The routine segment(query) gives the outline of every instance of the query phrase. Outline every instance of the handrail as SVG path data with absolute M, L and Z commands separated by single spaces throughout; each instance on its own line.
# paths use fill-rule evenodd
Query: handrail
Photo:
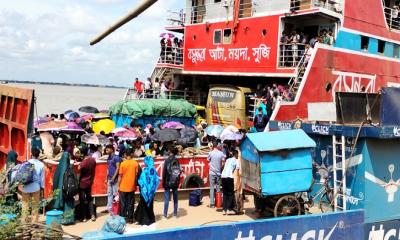
M 288 43 L 290 44 L 281 43 L 280 46 L 280 50 L 279 59 L 278 63 L 279 67 L 290 67 L 292 68 L 297 66 L 301 58 L 305 51 L 305 45 L 307 44 L 297 43 Z
M 160 51 L 160 56 L 158 60 L 158 64 L 170 64 L 180 66 L 184 65 L 183 64 L 184 49 L 182 48 L 175 47 L 169 46 L 162 46 L 161 53 Z
M 301 10 L 306 10 L 314 8 L 323 8 L 336 12 L 341 12 L 343 8 L 343 3 L 339 0 L 291 0 L 290 10 L 293 12 Z
M 400 9 L 391 8 L 387 7 L 384 7 L 385 16 L 389 29 L 391 29 L 400 30 Z
M 190 13 L 190 19 L 189 23 L 192 24 L 201 23 L 205 22 L 205 20 L 207 16 L 207 8 L 215 6 L 219 6 L 225 8 L 227 13 L 232 13 L 234 7 L 232 3 L 234 2 L 232 1 L 229 3 L 226 2 L 221 4 L 221 2 L 217 3 L 212 3 L 203 5 L 193 6 L 186 9 L 187 11 L 185 12 Z M 239 18 L 244 18 L 253 16 L 254 12 L 254 3 L 241 3 L 239 6 Z
M 128 88 L 127 91 L 126 95 L 124 99 L 127 100 L 151 99 L 183 99 L 195 104 L 200 104 L 201 98 L 200 92 L 196 91 L 182 90 L 170 90 L 162 92 L 160 89 L 155 89 L 145 90 L 141 93 L 139 93 L 133 88 Z

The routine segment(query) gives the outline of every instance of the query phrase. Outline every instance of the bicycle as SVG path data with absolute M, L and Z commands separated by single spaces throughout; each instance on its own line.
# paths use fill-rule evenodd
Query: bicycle
M 306 194 L 310 194 L 311 191 L 316 184 L 322 185 L 322 187 L 312 196 L 309 197 L 303 202 L 308 205 L 307 211 L 308 210 L 317 204 L 322 213 L 329 212 L 334 210 L 334 199 L 333 197 L 334 193 L 333 188 L 329 185 L 329 181 L 330 177 L 326 179 L 321 183 L 318 183 L 314 181 L 313 182 L 309 192 Z

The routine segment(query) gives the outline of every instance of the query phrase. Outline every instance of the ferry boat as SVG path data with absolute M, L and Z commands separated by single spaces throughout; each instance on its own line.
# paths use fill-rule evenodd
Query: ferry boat
M 178 84 L 183 81 L 203 95 L 208 92 L 210 84 L 228 84 L 255 89 L 258 84 L 271 86 L 275 83 L 288 86 L 293 96 L 291 101 L 279 101 L 271 116 L 271 120 L 313 119 L 309 112 L 321 115 L 333 108 L 334 96 L 335 91 L 377 93 L 382 86 L 399 86 L 400 30 L 400 21 L 395 0 L 371 0 L 367 2 L 360 0 L 274 0 L 264 1 L 238 0 L 234 1 L 220 0 L 187 0 L 185 9 L 169 12 L 167 30 L 183 34 L 183 49 L 164 48 L 152 74 L 152 79 L 172 79 Z M 92 41 L 93 45 L 124 23 L 135 17 L 157 1 L 152 0 L 144 2 L 129 15 Z M 317 42 L 309 52 L 305 51 L 306 43 L 325 32 L 331 32 L 332 42 L 328 44 Z M 307 41 L 284 42 L 285 37 L 288 33 Z M 216 109 L 208 105 L 208 109 Z

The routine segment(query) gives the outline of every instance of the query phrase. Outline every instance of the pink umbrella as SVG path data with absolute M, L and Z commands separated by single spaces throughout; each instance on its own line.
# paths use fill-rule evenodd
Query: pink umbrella
M 174 38 L 176 36 L 174 34 L 170 33 L 161 33 L 160 36 L 161 38 L 170 39 Z
M 127 139 L 134 140 L 138 138 L 138 137 L 137 133 L 131 130 L 127 129 L 123 130 L 125 131 L 119 131 L 114 134 L 114 136 L 116 136 L 122 139 Z
M 174 121 L 169 121 L 171 122 L 164 123 L 163 127 L 166 128 L 177 129 L 181 129 L 185 128 L 185 124 L 184 126 L 182 123 Z
M 84 132 L 83 128 L 78 125 L 77 123 L 73 122 L 67 122 L 67 128 L 64 128 L 59 131 L 62 132 Z
M 49 121 L 48 118 L 40 117 L 34 121 L 34 127 L 36 128 L 41 124 L 45 123 Z
M 58 122 L 54 121 L 49 121 L 51 122 L 46 122 L 42 124 L 38 125 L 38 131 L 60 131 L 58 130 L 66 128 L 68 127 L 66 122 L 61 122 L 63 121 Z

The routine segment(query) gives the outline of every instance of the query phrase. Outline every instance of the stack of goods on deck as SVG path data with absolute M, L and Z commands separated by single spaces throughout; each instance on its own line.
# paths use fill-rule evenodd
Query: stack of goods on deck
M 144 126 L 147 124 L 151 124 L 156 126 L 163 121 L 173 121 L 182 122 L 185 126 L 190 126 L 194 125 L 194 118 L 196 114 L 196 106 L 184 100 L 156 99 L 146 99 L 144 100 L 136 100 L 120 101 L 110 107 L 110 114 L 117 127 L 123 127 L 124 125 L 128 125 L 133 121 L 137 124 Z

